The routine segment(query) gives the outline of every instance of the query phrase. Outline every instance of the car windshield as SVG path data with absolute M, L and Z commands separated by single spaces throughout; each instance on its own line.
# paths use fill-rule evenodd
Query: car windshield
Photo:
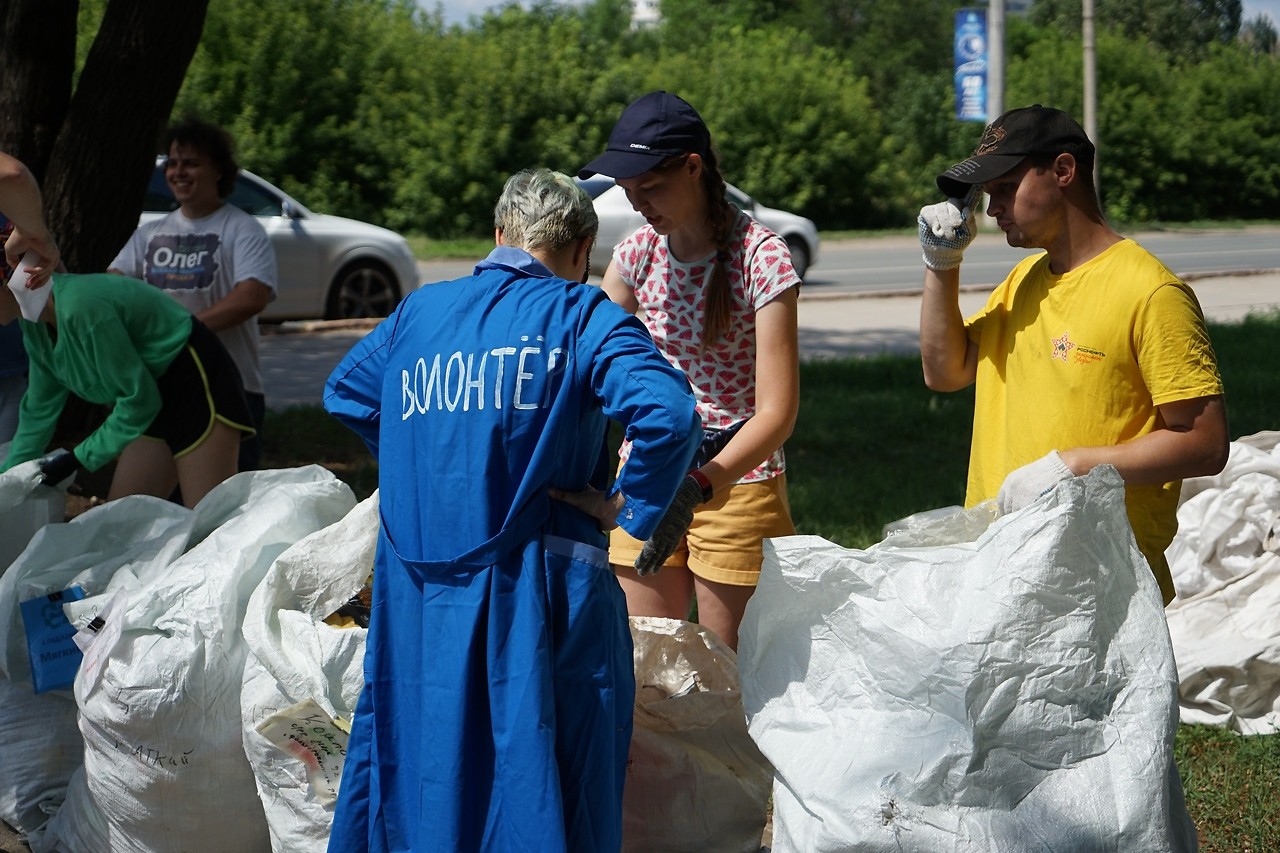
M 239 175 L 235 187 L 229 199 L 230 203 L 252 215 L 261 216 L 282 216 L 282 199 L 275 194 Z
M 166 213 L 176 209 L 178 205 L 171 192 L 165 180 L 163 166 L 158 166 L 153 170 L 144 201 L 144 211 Z
M 280 216 L 283 212 L 283 203 L 280 197 L 242 175 L 237 176 L 235 187 L 229 199 L 231 204 L 252 215 L 261 216 Z M 166 213 L 176 209 L 178 205 L 169 188 L 165 178 L 163 164 L 158 164 L 152 174 L 144 201 L 144 212 Z

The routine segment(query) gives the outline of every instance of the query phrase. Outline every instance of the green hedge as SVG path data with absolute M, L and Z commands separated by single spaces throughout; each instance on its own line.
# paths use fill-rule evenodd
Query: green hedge
M 953 119 L 950 21 L 960 2 L 901 0 L 896 4 L 861 0 L 665 0 L 666 25 L 650 30 L 629 29 L 625 0 L 601 0 L 585 5 L 506 6 L 463 27 L 449 27 L 408 0 L 221 0 L 210 5 L 203 41 L 186 79 L 174 113 L 196 112 L 229 128 L 239 141 L 243 163 L 315 207 L 435 237 L 484 234 L 491 226 L 491 205 L 508 173 L 535 164 L 571 172 L 598 152 L 623 105 L 645 91 L 660 87 L 682 94 L 704 113 L 723 156 L 727 177 L 766 203 L 798 211 L 830 230 L 910 226 L 920 203 L 934 198 L 933 175 L 970 151 L 982 127 Z M 1109 214 L 1123 222 L 1277 217 L 1280 205 L 1280 60 L 1246 42 L 1193 34 L 1229 31 L 1229 23 L 1207 29 L 1188 19 L 1187 30 L 1200 42 L 1171 49 L 1102 25 L 1097 50 L 1101 173 Z M 1007 31 L 1006 105 L 1045 102 L 1081 116 L 1081 41 L 1070 23 L 1011 16 Z M 83 0 L 80 15 L 90 31 L 104 0 Z

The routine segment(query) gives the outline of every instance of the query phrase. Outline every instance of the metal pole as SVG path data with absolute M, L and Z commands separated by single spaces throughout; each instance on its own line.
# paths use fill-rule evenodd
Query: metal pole
M 1004 113 L 1004 90 L 1005 4 L 1004 0 L 989 0 L 988 17 L 988 68 L 987 73 L 988 123 Z
M 1098 143 L 1096 111 L 1097 99 L 1095 35 L 1094 18 L 1094 0 L 1082 0 L 1083 83 L 1083 94 L 1084 130 L 1097 151 Z M 1100 191 L 1098 163 L 1099 158 L 1095 156 L 1094 172 L 1093 176 L 1095 187 Z

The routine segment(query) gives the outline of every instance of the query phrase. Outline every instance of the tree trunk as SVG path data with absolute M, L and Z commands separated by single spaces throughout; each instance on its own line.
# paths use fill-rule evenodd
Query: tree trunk
M 102 272 L 135 229 L 157 151 L 158 136 L 169 115 L 201 36 L 209 0 L 110 0 L 73 95 L 72 84 L 75 68 L 78 0 L 0 0 L 0 149 L 26 163 L 42 186 L 46 219 L 57 240 L 66 268 L 73 272 Z M 106 411 L 72 396 L 61 417 L 54 444 L 77 443 L 100 423 Z M 104 495 L 108 474 L 95 492 Z
M 65 118 L 70 102 L 72 77 L 74 73 L 78 0 L 0 0 L 0 74 L 3 80 L 0 95 L 0 149 L 25 163 L 39 181 L 43 178 L 55 138 Z
M 103 271 L 136 227 L 148 180 L 154 167 L 157 144 L 200 39 L 209 0 L 110 0 L 65 117 L 50 150 L 44 184 L 45 210 L 68 269 L 75 272 Z M 70 0 L 6 0 L 21 6 L 40 7 L 40 17 L 53 2 L 64 3 Z

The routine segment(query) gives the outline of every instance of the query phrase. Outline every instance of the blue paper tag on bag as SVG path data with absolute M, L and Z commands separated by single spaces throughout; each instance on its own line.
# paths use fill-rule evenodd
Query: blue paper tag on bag
M 86 596 L 80 586 L 73 587 L 21 602 L 20 606 L 25 632 L 35 694 L 51 690 L 68 688 L 72 685 L 83 655 L 73 639 L 76 631 L 63 612 L 62 605 L 67 602 L 81 600 Z

